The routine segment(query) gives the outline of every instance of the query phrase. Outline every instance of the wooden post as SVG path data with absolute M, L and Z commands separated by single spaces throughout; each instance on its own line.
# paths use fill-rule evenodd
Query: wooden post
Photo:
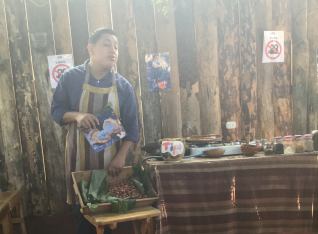
M 307 1 L 291 0 L 291 9 L 292 31 L 292 50 L 293 72 L 292 76 L 293 84 L 292 95 L 293 93 L 293 135 L 302 135 L 308 133 L 307 128 L 307 112 L 307 97 L 308 83 L 309 61 L 309 49 L 307 35 Z
M 0 42 L 1 40 L 0 49 L 0 126 L 0 191 L 13 190 L 21 190 L 25 195 L 25 185 L 23 164 L 22 160 L 18 117 L 16 109 L 16 104 L 12 74 L 8 36 L 6 17 L 4 6 L 4 1 L 0 0 Z M 26 203 L 24 198 L 24 205 L 26 209 Z
M 170 65 L 171 73 L 171 90 L 161 92 L 161 102 L 162 124 L 163 125 L 162 129 L 164 138 L 175 137 L 182 137 L 182 120 L 181 113 L 180 90 L 179 76 L 178 63 L 177 52 L 175 23 L 174 10 L 175 6 L 173 0 L 169 0 L 168 2 L 163 2 L 163 4 L 156 4 L 154 0 L 154 7 L 156 27 L 156 34 L 157 48 L 159 53 L 169 52 Z M 166 15 L 160 10 L 164 5 L 170 9 Z
M 25 2 L 18 0 L 5 0 L 8 25 L 8 30 L 11 60 L 16 97 L 19 120 L 23 159 L 26 182 L 27 194 L 24 194 L 27 200 L 27 215 L 46 215 L 48 212 L 48 202 L 45 178 L 45 171 L 43 157 L 41 137 L 39 122 L 39 115 L 37 107 L 37 98 L 34 83 L 29 43 L 29 37 L 27 29 Z M 38 11 L 32 15 L 37 15 Z M 29 4 L 35 4 L 28 1 Z M 46 59 L 44 61 L 47 67 Z
M 217 0 L 211 1 L 194 1 L 194 19 L 197 55 L 197 68 L 199 75 L 199 90 L 200 88 L 199 96 L 201 128 L 201 133 L 205 135 L 213 133 L 217 134 L 221 134 L 221 113 L 220 102 L 219 85 L 218 62 L 218 45 L 217 18 L 216 14 L 217 10 L 216 4 Z
M 257 120 L 258 124 L 256 135 L 256 139 L 266 139 L 270 142 L 274 136 L 274 121 L 273 98 L 272 99 L 273 92 L 273 64 L 269 63 L 268 64 L 262 63 L 263 42 L 264 36 L 264 31 L 268 31 L 272 30 L 272 4 L 271 0 L 260 0 L 255 3 L 256 27 L 256 39 L 257 61 L 257 115 Z
M 143 121 L 145 144 L 153 143 L 159 141 L 157 140 L 162 139 L 162 130 L 161 111 L 160 96 L 159 92 L 149 92 L 148 86 L 147 65 L 145 61 L 145 55 L 147 54 L 156 53 L 157 51 L 155 28 L 153 5 L 152 1 L 146 1 L 132 0 L 135 16 L 136 32 L 137 40 L 138 58 L 140 78 L 141 95 L 143 115 Z
M 256 67 L 257 63 L 256 48 L 256 41 L 255 8 L 255 1 L 239 1 L 239 10 L 240 32 L 240 74 L 241 96 L 242 118 L 242 137 L 249 141 L 255 140 L 257 120 L 257 72 Z
M 293 120 L 292 119 L 293 114 L 292 109 L 292 97 L 291 90 L 292 92 L 291 75 L 291 27 L 290 0 L 282 0 L 278 1 L 272 0 L 273 18 L 273 30 L 278 31 L 284 31 L 284 63 L 275 63 L 274 66 L 273 93 L 274 112 L 275 124 L 275 136 L 281 136 L 292 135 Z
M 182 116 L 182 134 L 184 137 L 194 135 L 201 135 L 200 109 L 199 94 L 199 78 L 196 63 L 197 63 L 195 35 L 194 25 L 193 0 L 175 0 L 176 9 L 175 11 L 176 33 L 179 71 L 180 79 L 181 108 Z
M 89 33 L 91 33 L 100 28 L 112 28 L 112 22 L 111 13 L 110 0 L 86 0 L 87 10 Z
M 233 4 L 233 0 L 225 0 L 222 2 L 219 1 L 218 15 L 219 14 L 218 24 L 219 66 L 220 93 L 220 97 L 222 116 L 221 120 L 222 126 L 222 131 L 223 139 L 232 140 L 241 140 L 241 115 L 240 92 L 239 71 L 240 67 L 239 58 L 240 60 L 239 49 L 239 25 L 238 8 L 237 4 Z M 226 122 L 233 121 L 237 124 L 235 129 L 226 129 Z
M 89 35 L 88 28 L 87 16 L 86 7 L 86 1 L 84 0 L 78 0 L 74 1 L 68 1 L 69 7 L 69 12 L 71 31 L 71 36 L 72 40 L 73 50 L 74 65 L 77 66 L 83 64 L 89 57 L 88 51 L 87 48 Z
M 308 4 L 307 16 L 308 18 L 308 30 L 309 52 L 309 64 L 308 97 L 308 127 L 307 131 L 310 133 L 314 130 L 318 130 L 318 85 L 317 68 L 317 64 L 318 34 L 317 26 L 318 18 L 318 0 L 307 0 Z
M 126 165 L 131 165 L 138 162 L 141 155 L 141 148 L 144 144 L 143 125 L 142 127 L 143 119 L 142 110 L 141 95 L 140 82 L 138 66 L 138 52 L 137 47 L 136 28 L 134 16 L 133 8 L 132 4 L 130 0 L 112 0 L 112 8 L 114 25 L 114 29 L 118 35 L 119 45 L 119 59 L 117 64 L 119 73 L 128 80 L 134 89 L 137 108 L 138 113 L 139 135 L 139 140 L 137 144 L 134 144 L 133 148 L 127 156 L 126 161 Z

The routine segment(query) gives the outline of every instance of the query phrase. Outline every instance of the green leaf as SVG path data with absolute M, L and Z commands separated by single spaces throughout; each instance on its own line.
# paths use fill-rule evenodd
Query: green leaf
M 101 197 L 100 202 L 103 203 L 110 203 L 114 201 L 118 201 L 119 198 L 110 196 L 109 192 L 108 194 L 105 195 Z
M 112 204 L 111 209 L 112 207 L 112 213 L 118 213 L 118 203 L 120 202 L 116 201 L 113 201 Z
M 108 193 L 107 178 L 106 180 L 107 171 L 93 170 L 92 173 L 91 180 L 88 193 L 88 200 L 89 202 L 93 202 L 97 201 L 99 202 L 102 196 L 107 194 Z
M 147 198 L 157 197 L 157 195 L 153 192 L 149 190 L 147 193 Z
M 78 184 L 79 190 L 81 194 L 83 202 L 85 203 L 83 204 L 87 204 L 88 200 L 87 198 L 88 190 L 88 185 L 87 181 L 83 180 L 81 180 Z
M 130 179 L 135 185 L 140 193 L 144 196 L 145 194 L 144 188 L 142 183 L 138 181 L 132 177 L 130 177 Z
M 92 203 L 87 203 L 87 205 L 94 213 L 97 209 L 99 204 L 98 203 L 90 204 Z

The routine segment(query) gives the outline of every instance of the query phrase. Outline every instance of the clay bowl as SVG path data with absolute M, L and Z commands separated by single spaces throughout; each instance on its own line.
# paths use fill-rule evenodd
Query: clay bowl
M 225 152 L 225 149 L 219 148 L 214 149 L 206 150 L 205 153 L 208 157 L 213 158 L 221 157 Z
M 255 145 L 251 145 L 245 144 L 247 145 L 241 145 L 241 150 L 244 156 L 252 156 L 256 154 L 259 150 L 259 149 L 260 148 Z

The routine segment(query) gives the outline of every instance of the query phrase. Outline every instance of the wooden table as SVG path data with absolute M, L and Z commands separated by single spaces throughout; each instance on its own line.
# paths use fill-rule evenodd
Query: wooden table
M 154 217 L 159 216 L 160 212 L 159 210 L 154 208 L 150 206 L 135 208 L 129 211 L 125 214 L 105 213 L 101 213 L 90 215 L 84 215 L 87 220 L 93 224 L 96 228 L 98 234 L 103 234 L 105 226 L 107 226 L 112 229 L 117 229 L 117 223 L 132 221 L 134 229 L 135 234 L 145 234 L 147 230 L 147 226 L 151 226 L 148 228 L 151 229 L 153 224 L 151 219 Z M 140 228 L 138 223 L 136 221 L 142 222 Z
M 10 221 L 13 223 L 15 223 L 19 224 L 20 232 L 22 234 L 27 234 L 24 220 L 23 213 L 21 205 L 22 194 L 21 191 L 10 191 L 6 192 L 1 192 L 0 195 L 0 202 L 7 204 L 9 208 Z M 11 214 L 10 212 L 16 208 L 17 218 L 11 218 Z

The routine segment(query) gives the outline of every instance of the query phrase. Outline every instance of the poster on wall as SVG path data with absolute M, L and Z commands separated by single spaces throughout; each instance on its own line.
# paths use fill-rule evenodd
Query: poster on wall
M 263 53 L 262 62 L 265 63 L 284 62 L 284 31 L 264 31 Z
M 166 53 L 146 54 L 145 57 L 146 62 L 147 66 L 147 71 L 148 85 L 149 91 L 156 91 L 171 90 L 171 84 L 170 69 L 169 58 L 169 54 L 167 51 Z
M 51 85 L 52 88 L 55 89 L 57 85 L 59 80 L 65 71 L 73 67 L 73 59 L 72 54 L 64 54 L 62 55 L 58 55 L 48 56 L 47 58 L 48 60 L 49 70 Z

